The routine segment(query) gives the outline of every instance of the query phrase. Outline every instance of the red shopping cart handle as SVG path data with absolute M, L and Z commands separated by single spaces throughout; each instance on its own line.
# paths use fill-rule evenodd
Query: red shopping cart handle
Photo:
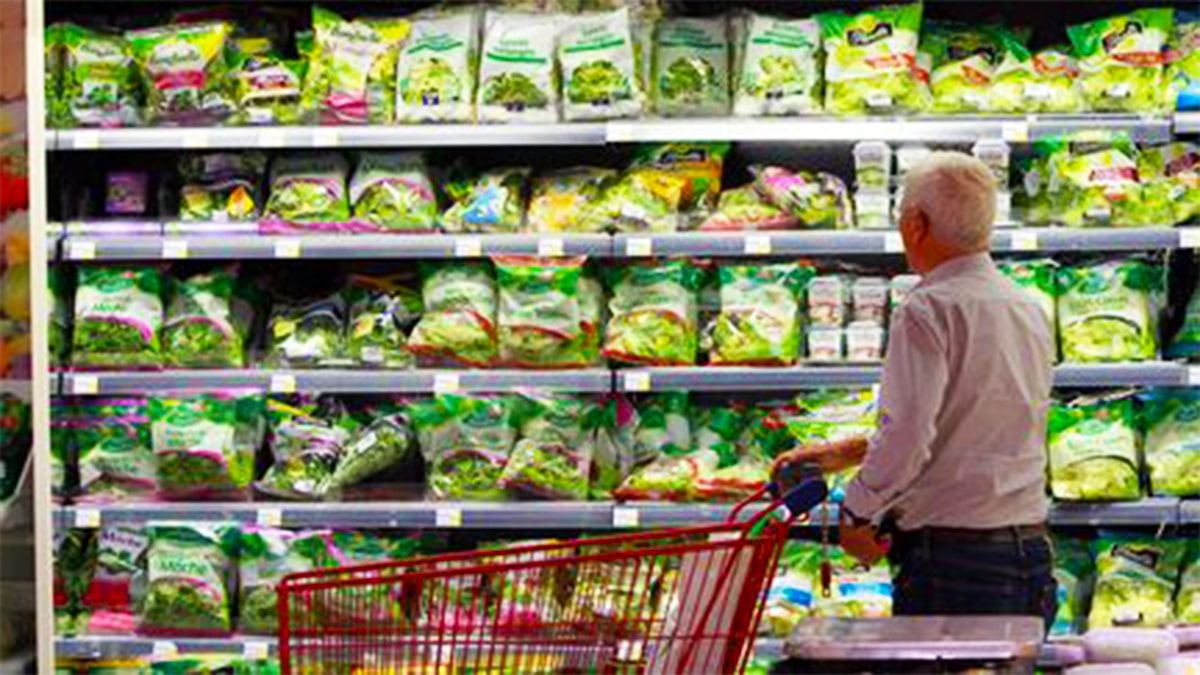
M 779 506 L 786 506 L 792 520 L 808 513 L 828 497 L 829 491 L 822 472 L 815 466 L 802 465 L 782 471 L 776 476 L 777 482 L 768 483 L 734 507 L 728 517 L 729 522 L 736 522 L 745 508 L 769 495 L 772 502 L 770 506 L 750 518 L 751 523 L 766 518 L 768 514 L 775 512 Z

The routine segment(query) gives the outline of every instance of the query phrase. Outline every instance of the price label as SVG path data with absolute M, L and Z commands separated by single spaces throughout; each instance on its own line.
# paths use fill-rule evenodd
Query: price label
M 888 232 L 884 234 L 884 251 L 887 253 L 900 253 L 904 251 L 903 241 L 899 232 Z
M 270 393 L 291 394 L 297 392 L 297 384 L 295 376 L 290 374 L 276 374 L 271 376 L 269 386 Z
M 299 240 L 294 238 L 277 240 L 274 245 L 274 257 L 282 259 L 295 259 L 300 257 L 301 253 L 301 244 Z
M 174 642 L 160 641 L 154 641 L 152 648 L 152 656 L 156 659 L 170 659 L 178 656 L 178 647 Z
M 286 143 L 285 135 L 282 129 L 274 128 L 263 128 L 258 131 L 257 138 L 259 148 L 273 148 L 284 147 Z
M 648 257 L 652 255 L 653 244 L 652 239 L 644 237 L 632 237 L 626 240 L 626 255 L 629 257 Z
M 564 241 L 560 238 L 543 238 L 538 241 L 537 250 L 538 256 L 553 257 L 563 256 L 565 252 L 565 248 Z
M 101 514 L 99 510 L 91 508 L 77 508 L 75 511 L 75 528 L 98 529 L 101 525 Z
M 99 394 L 99 381 L 97 376 L 86 374 L 75 374 L 72 379 L 71 394 L 87 396 Z
M 650 373 L 644 372 L 631 371 L 624 374 L 624 389 L 628 392 L 647 392 L 651 390 L 651 382 Z
M 73 133 L 73 147 L 77 150 L 94 150 L 99 148 L 100 144 L 100 135 L 98 130 L 78 130 Z
M 256 661 L 268 658 L 269 654 L 269 643 L 261 640 L 246 641 L 243 646 L 243 657 L 246 659 Z
M 95 259 L 96 253 L 96 246 L 94 241 L 86 240 L 73 240 L 68 243 L 68 259 L 84 261 Z
M 283 521 L 281 509 L 275 508 L 260 509 L 257 513 L 257 524 L 262 527 L 270 527 L 274 528 L 281 527 Z
M 325 127 L 314 129 L 312 139 L 312 147 L 321 148 L 335 147 L 339 145 L 340 141 L 339 133 L 337 129 Z
M 1195 387 L 1200 385 L 1200 366 L 1190 366 L 1186 368 L 1184 385 Z
M 1200 227 L 1187 227 L 1179 229 L 1179 247 L 1187 249 L 1193 249 L 1200 248 Z
M 1014 251 L 1036 251 L 1039 247 L 1038 236 L 1036 232 L 1016 230 L 1011 233 L 1011 249 Z
M 441 528 L 458 528 L 462 526 L 462 512 L 460 508 L 446 507 L 439 507 L 435 513 L 435 526 Z
M 1011 143 L 1026 143 L 1029 139 L 1029 122 L 1026 120 L 1003 122 L 1001 125 L 1001 135 L 1004 141 Z
M 201 129 L 191 129 L 183 131 L 182 144 L 185 149 L 205 149 L 211 147 L 211 139 L 209 131 Z
M 629 507 L 622 507 L 618 506 L 613 508 L 613 528 L 635 528 L 639 526 L 640 519 L 638 509 Z
M 446 394 L 458 392 L 461 388 L 460 377 L 458 373 L 436 373 L 434 376 L 433 389 L 435 394 Z
M 187 259 L 189 256 L 189 249 L 187 240 L 175 239 L 169 239 L 163 241 L 162 250 L 162 257 L 165 259 Z
M 772 243 L 770 235 L 760 234 L 753 234 L 745 236 L 744 243 L 744 252 L 748 255 L 770 255 L 772 251 Z
M 477 237 L 459 237 L 455 239 L 454 248 L 454 256 L 461 258 L 472 258 L 482 256 L 483 249 L 482 240 Z

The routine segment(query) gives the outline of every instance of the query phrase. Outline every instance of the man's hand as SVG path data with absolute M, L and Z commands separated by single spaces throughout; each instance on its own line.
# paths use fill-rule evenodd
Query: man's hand
M 781 468 L 787 465 L 809 463 L 816 465 L 825 473 L 839 472 L 861 463 L 865 455 L 867 444 L 866 439 L 849 439 L 849 440 L 833 443 L 802 445 L 777 457 L 772 467 L 772 478 L 776 478 Z
M 873 566 L 887 554 L 890 543 L 889 539 L 880 536 L 874 525 L 869 522 L 855 519 L 850 513 L 843 508 L 840 515 L 839 536 L 841 545 L 845 552 L 867 567 Z

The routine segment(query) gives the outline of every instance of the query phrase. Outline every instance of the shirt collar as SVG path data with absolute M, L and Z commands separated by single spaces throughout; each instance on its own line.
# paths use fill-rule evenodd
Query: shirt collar
M 982 252 L 959 256 L 946 261 L 939 265 L 923 277 L 923 283 L 928 284 L 938 283 L 974 272 L 990 269 L 994 269 L 994 263 L 989 252 Z

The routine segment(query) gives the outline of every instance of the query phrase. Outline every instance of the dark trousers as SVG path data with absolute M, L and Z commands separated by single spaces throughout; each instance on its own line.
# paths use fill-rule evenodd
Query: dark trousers
M 1015 528 L 977 533 L 936 529 L 895 533 L 890 558 L 895 572 L 893 597 L 894 615 L 1025 615 L 1042 617 L 1047 628 L 1053 624 L 1056 610 L 1056 584 L 1052 574 L 1053 554 L 1049 538 L 1044 534 L 1029 535 Z

